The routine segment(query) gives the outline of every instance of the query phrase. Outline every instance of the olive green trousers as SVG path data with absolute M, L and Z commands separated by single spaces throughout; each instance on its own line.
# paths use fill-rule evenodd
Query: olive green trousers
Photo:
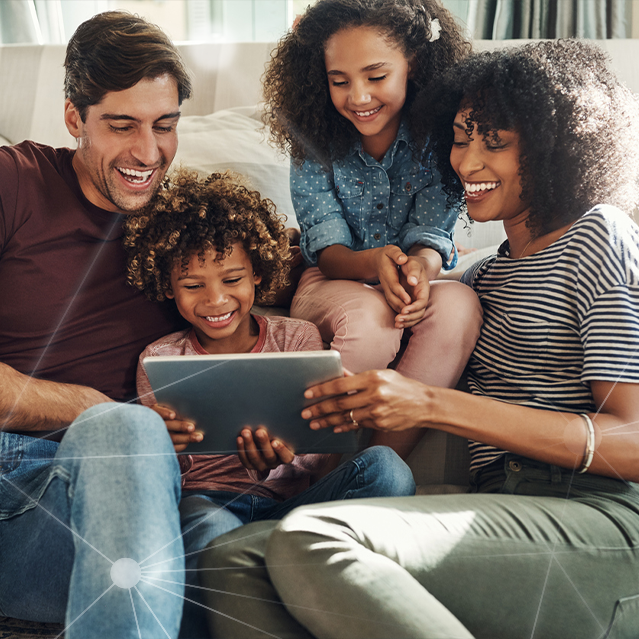
M 583 475 L 509 454 L 477 475 L 473 494 L 364 499 L 297 508 L 282 521 L 247 525 L 213 541 L 200 561 L 211 633 L 214 639 L 278 637 L 282 639 L 415 639 L 637 639 L 639 635 L 639 490 L 635 484 L 593 475 Z

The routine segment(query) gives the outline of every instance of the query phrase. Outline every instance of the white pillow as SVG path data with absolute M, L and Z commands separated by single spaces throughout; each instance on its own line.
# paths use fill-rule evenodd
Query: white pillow
M 265 130 L 260 121 L 260 114 L 256 107 L 237 107 L 232 109 L 222 110 L 206 116 L 183 116 L 178 125 L 179 142 L 174 167 L 179 164 L 205 174 L 231 169 L 246 176 L 251 184 L 263 197 L 271 199 L 275 203 L 278 213 L 286 215 L 286 227 L 298 227 L 290 197 L 289 174 L 289 161 L 287 157 L 268 144 Z
M 1 135 L 0 136 L 0 146 L 7 146 L 11 145 L 11 142 L 7 139 Z

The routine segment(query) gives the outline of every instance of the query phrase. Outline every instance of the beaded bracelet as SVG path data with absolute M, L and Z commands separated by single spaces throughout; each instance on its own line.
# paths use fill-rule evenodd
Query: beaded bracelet
M 587 438 L 586 447 L 582 464 L 577 473 L 581 474 L 586 472 L 590 466 L 595 452 L 595 432 L 593 423 L 589 416 L 585 414 L 580 414 L 580 416 L 584 421 L 587 427 Z

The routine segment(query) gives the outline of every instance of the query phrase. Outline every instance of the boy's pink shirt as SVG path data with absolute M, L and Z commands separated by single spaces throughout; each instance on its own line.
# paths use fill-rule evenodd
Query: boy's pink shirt
M 288 499 L 309 487 L 311 476 L 319 471 L 327 462 L 329 455 L 297 455 L 291 464 L 281 465 L 269 473 L 266 479 L 258 480 L 256 473 L 247 471 L 240 462 L 238 455 L 206 455 L 180 456 L 183 473 L 183 490 L 218 490 L 253 494 L 280 500 Z M 317 328 L 311 322 L 283 317 L 267 317 L 253 315 L 259 326 L 258 340 L 251 352 L 284 352 L 322 350 L 323 344 Z M 141 403 L 150 406 L 156 403 L 142 360 L 146 357 L 173 355 L 185 355 L 208 354 L 198 342 L 194 330 L 188 329 L 165 336 L 148 346 L 140 356 L 137 373 L 137 391 Z

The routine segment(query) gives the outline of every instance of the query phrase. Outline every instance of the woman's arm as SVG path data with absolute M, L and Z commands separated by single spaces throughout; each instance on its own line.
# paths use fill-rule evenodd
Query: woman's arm
M 309 389 L 307 397 L 317 398 L 329 395 L 337 395 L 305 409 L 302 416 L 311 420 L 311 428 L 334 427 L 346 431 L 351 423 L 349 411 L 353 409 L 353 417 L 360 425 L 386 431 L 400 431 L 414 427 L 435 428 L 545 462 L 568 468 L 579 468 L 583 462 L 587 439 L 587 427 L 579 414 L 531 408 L 453 390 L 431 387 L 403 377 L 393 370 L 369 372 L 329 382 Z M 595 453 L 588 472 L 639 482 L 639 427 L 639 384 L 592 382 L 591 387 L 598 413 L 589 414 L 595 427 Z

